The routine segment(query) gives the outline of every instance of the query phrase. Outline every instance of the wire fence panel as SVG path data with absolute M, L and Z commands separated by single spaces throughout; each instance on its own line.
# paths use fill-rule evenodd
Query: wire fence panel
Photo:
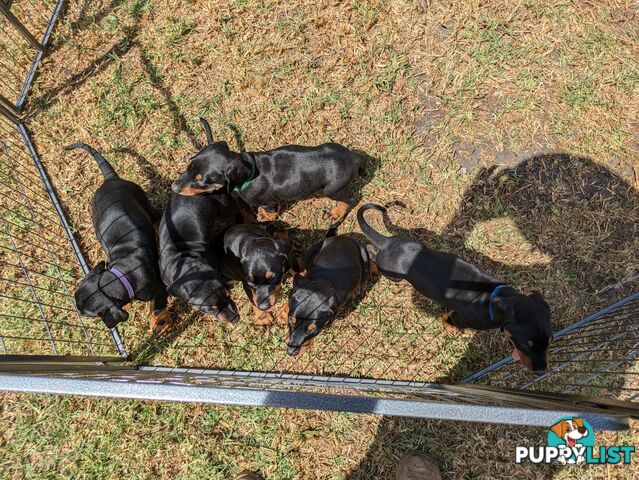
M 76 308 L 73 294 L 78 280 L 85 273 L 76 254 L 45 185 L 30 150 L 26 130 L 18 124 L 0 115 L 0 354 L 11 355 L 117 355 L 111 333 L 99 322 L 82 318 Z
M 41 365 L 23 363 L 19 360 L 0 365 L 0 387 L 14 391 L 88 395 L 94 396 L 195 402 L 352 412 L 464 421 L 547 426 L 561 416 L 583 416 L 598 429 L 611 430 L 628 429 L 627 416 L 637 416 L 637 409 L 603 400 L 536 395 L 532 396 L 529 392 L 465 386 L 389 382 L 385 385 L 376 385 L 365 380 L 295 376 L 189 369 L 141 368 L 118 366 L 90 366 L 61 362 L 43 369 Z
M 46 49 L 56 19 L 64 4 L 64 0 L 0 0 L 0 49 L 3 53 L 0 58 L 0 102 L 20 110 L 24 103 L 28 89 L 33 79 L 39 63 Z
M 322 332 L 307 352 L 292 358 L 285 349 L 287 326 L 276 323 L 266 328 L 257 328 L 248 320 L 231 326 L 205 317 L 177 301 L 170 306 L 179 323 L 169 338 L 138 335 L 130 356 L 138 365 L 122 364 L 127 355 L 117 330 L 106 330 L 100 321 L 80 317 L 73 295 L 80 278 L 89 270 L 65 214 L 24 125 L 18 119 L 29 88 L 65 0 L 0 0 L 0 263 L 0 389 L 24 391 L 333 410 L 513 424 L 547 425 L 564 414 L 583 414 L 598 428 L 627 429 L 626 416 L 639 418 L 639 408 L 632 401 L 639 397 L 637 360 L 639 356 L 639 293 L 557 333 L 549 351 L 551 371 L 537 378 L 507 358 L 462 380 L 466 385 L 453 385 L 474 369 L 479 360 L 493 362 L 508 343 L 495 332 L 482 332 L 481 348 L 472 350 L 473 333 L 462 338 L 444 331 L 440 314 L 401 314 L 402 296 L 392 296 L 391 305 L 378 305 L 378 299 L 359 297 L 356 307 L 364 313 L 355 320 L 338 318 L 332 327 Z M 138 327 L 129 322 L 122 325 L 124 333 Z
M 547 374 L 533 379 L 526 378 L 522 373 L 522 366 L 511 362 L 508 358 L 466 379 L 466 383 L 475 382 L 492 386 L 520 388 L 527 390 L 612 398 L 622 400 L 634 400 L 639 398 L 639 292 L 601 311 L 556 334 L 549 350 L 551 367 Z

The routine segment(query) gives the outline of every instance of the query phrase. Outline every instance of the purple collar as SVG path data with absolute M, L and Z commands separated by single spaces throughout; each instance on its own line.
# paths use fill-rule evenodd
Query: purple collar
M 135 292 L 131 284 L 124 274 L 118 269 L 113 267 L 109 267 L 109 271 L 111 272 L 118 278 L 125 288 L 129 296 L 129 300 L 133 300 L 135 296 Z

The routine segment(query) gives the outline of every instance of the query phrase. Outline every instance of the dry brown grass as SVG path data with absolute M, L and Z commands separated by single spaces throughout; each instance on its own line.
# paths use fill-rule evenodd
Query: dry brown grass
M 29 127 L 91 264 L 104 257 L 93 237 L 89 201 L 101 178 L 89 157 L 64 153 L 61 147 L 79 138 L 102 150 L 120 173 L 145 188 L 158 208 L 168 199 L 167 186 L 194 152 L 201 134 L 196 117 L 207 116 L 219 136 L 253 151 L 287 143 L 316 144 L 330 139 L 367 152 L 375 161 L 374 176 L 361 188 L 364 199 L 386 203 L 401 200 L 407 207 L 390 209 L 394 224 L 437 247 L 460 254 L 524 290 L 541 289 L 552 305 L 556 327 L 563 327 L 636 288 L 638 199 L 639 15 L 635 2 L 571 2 L 548 6 L 532 2 L 420 2 L 389 2 L 169 1 L 71 1 L 56 33 L 54 49 L 43 65 L 28 106 Z M 176 455 L 158 458 L 153 449 L 96 445 L 94 451 L 108 450 L 125 475 L 130 461 L 138 476 L 189 477 L 185 465 L 202 452 L 215 449 L 208 475 L 230 476 L 223 464 L 260 468 L 272 478 L 392 478 L 393 461 L 407 448 L 424 447 L 443 461 L 449 478 L 624 477 L 629 470 L 594 468 L 579 473 L 511 464 L 515 442 L 541 443 L 544 433 L 534 429 L 515 430 L 471 425 L 303 412 L 271 412 L 266 420 L 253 410 L 171 406 L 166 425 L 190 424 L 196 432 L 192 448 L 186 439 L 175 439 Z M 439 324 L 440 310 L 414 297 L 409 288 L 380 279 L 345 318 L 319 337 L 309 356 L 298 361 L 285 357 L 279 325 L 260 331 L 245 322 L 232 329 L 195 315 L 175 341 L 159 345 L 148 334 L 144 307 L 122 329 L 128 348 L 152 363 L 364 375 L 391 378 L 453 381 L 507 352 L 506 343 L 495 333 L 446 337 Z M 117 423 L 120 412 L 140 410 L 150 423 L 164 421 L 165 407 L 147 403 L 36 399 L 31 408 L 67 411 L 106 409 L 104 417 Z M 327 227 L 318 214 L 328 203 L 313 199 L 295 206 L 283 215 L 303 249 Z M 208 445 L 202 415 L 218 415 L 219 442 Z M 44 451 L 57 452 L 83 448 L 68 432 Z M 24 428 L 34 418 L 11 400 L 6 409 Z M 139 447 L 154 430 L 130 428 L 126 443 Z M 74 424 L 69 428 L 75 436 L 101 435 L 95 428 Z M 355 231 L 352 215 L 342 231 Z M 637 443 L 635 434 L 623 439 Z M 621 288 L 605 288 L 620 281 Z

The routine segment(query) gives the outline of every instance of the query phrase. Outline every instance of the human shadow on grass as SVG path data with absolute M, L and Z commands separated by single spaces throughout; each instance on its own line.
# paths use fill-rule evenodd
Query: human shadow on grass
M 523 283 L 541 289 L 551 305 L 561 305 L 564 299 L 581 299 L 597 304 L 587 307 L 592 311 L 629 293 L 629 286 L 623 283 L 625 271 L 637 255 L 637 227 L 636 216 L 639 211 L 639 197 L 636 190 L 620 176 L 590 159 L 561 153 L 534 156 L 508 169 L 486 168 L 479 171 L 472 185 L 466 192 L 456 215 L 439 236 L 424 230 L 403 230 L 395 224 L 390 233 L 414 236 L 437 249 L 453 252 L 477 264 L 487 272 L 518 287 Z M 530 432 L 518 442 L 504 444 L 501 428 L 458 422 L 446 422 L 384 417 L 379 424 L 376 437 L 364 459 L 347 477 L 351 480 L 369 478 L 392 478 L 399 458 L 409 449 L 423 449 L 442 462 L 444 475 L 459 477 L 496 475 L 481 465 L 505 465 L 503 475 L 513 474 L 514 444 L 544 445 L 546 430 L 518 427 L 517 432 Z M 547 265 L 514 266 L 496 262 L 465 246 L 466 241 L 480 223 L 505 217 L 510 220 L 529 243 L 549 258 Z M 508 354 L 507 345 L 498 332 L 475 333 L 462 355 L 434 382 L 450 384 Z M 441 314 L 442 310 L 415 293 L 415 305 L 429 315 Z M 558 469 L 552 465 L 542 467 L 550 478 Z M 513 382 L 531 377 L 521 368 L 522 379 L 514 378 Z M 555 323 L 553 331 L 567 325 Z M 579 319 L 564 319 L 568 324 Z M 560 316 L 555 309 L 555 319 Z

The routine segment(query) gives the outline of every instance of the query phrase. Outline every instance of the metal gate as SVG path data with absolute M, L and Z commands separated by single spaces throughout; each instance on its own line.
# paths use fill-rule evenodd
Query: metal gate
M 268 349 L 255 349 L 255 361 L 245 366 L 226 362 L 206 368 L 139 365 L 154 362 L 144 353 L 148 345 L 135 345 L 130 357 L 117 330 L 105 330 L 100 323 L 84 321 L 76 309 L 73 297 L 74 287 L 88 268 L 68 221 L 20 115 L 40 61 L 47 48 L 55 21 L 65 2 L 43 2 L 36 7 L 30 0 L 0 1 L 0 43 L 4 48 L 0 61 L 0 69 L 6 72 L 0 85 L 0 184 L 2 188 L 0 208 L 0 390 L 114 397 L 316 409 L 455 420 L 548 426 L 563 415 L 584 415 L 597 429 L 625 429 L 628 417 L 639 417 L 637 405 L 633 402 L 639 391 L 637 379 L 639 294 L 635 294 L 557 333 L 549 354 L 553 362 L 551 372 L 532 381 L 509 357 L 453 385 L 433 382 L 424 372 L 413 372 L 407 358 L 392 351 L 422 352 L 423 338 L 433 334 L 432 325 L 407 326 L 397 332 L 384 332 L 384 317 L 370 328 L 382 330 L 382 341 L 365 332 L 356 343 L 336 341 L 322 351 L 300 362 Z M 216 353 L 221 355 L 226 347 L 221 345 Z M 252 344 L 232 347 L 252 349 Z M 429 345 L 442 339 L 428 338 Z M 446 358 L 437 360 L 444 366 Z

